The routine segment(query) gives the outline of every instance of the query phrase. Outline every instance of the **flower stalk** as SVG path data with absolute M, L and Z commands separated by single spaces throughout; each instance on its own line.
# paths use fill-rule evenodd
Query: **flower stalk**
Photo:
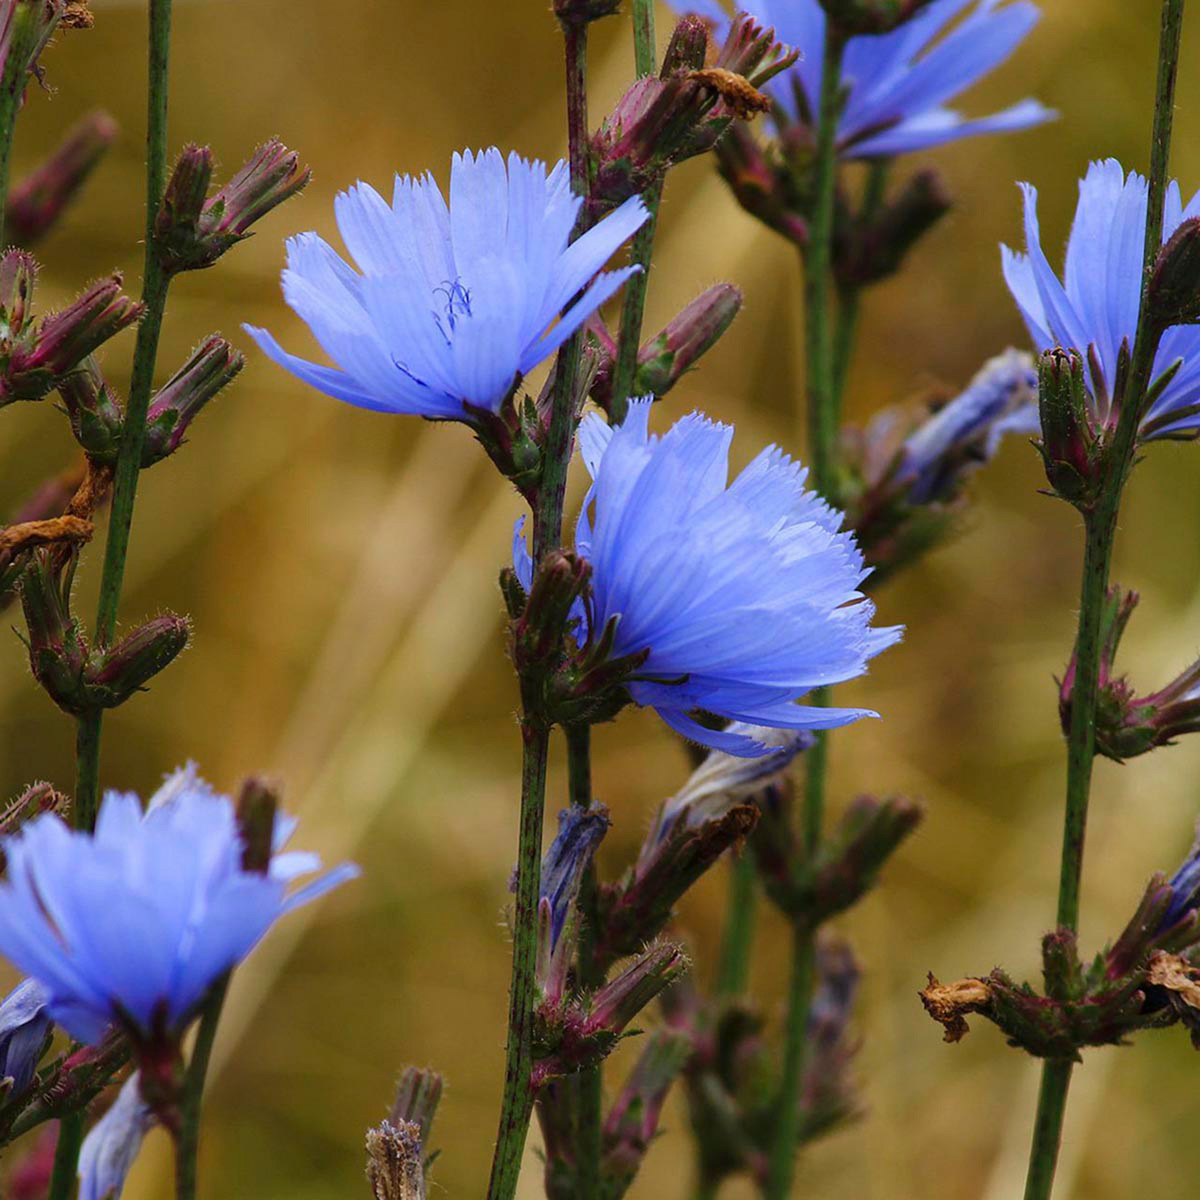
M 146 237 L 142 301 L 145 311 L 138 328 L 126 417 L 115 470 L 111 514 L 103 567 L 94 643 L 98 648 L 110 644 L 115 631 L 142 457 L 145 428 L 169 280 L 156 250 L 155 222 L 165 189 L 167 160 L 168 72 L 172 0 L 151 0 L 149 14 L 149 75 L 147 145 Z M 74 814 L 77 828 L 93 828 L 98 801 L 102 712 L 98 708 L 79 717 L 77 735 L 77 777 Z
M 642 269 L 627 282 L 621 313 L 617 356 L 613 371 L 610 416 L 613 424 L 620 424 L 624 419 L 635 379 L 647 293 L 651 260 L 663 190 L 663 181 L 661 177 L 642 195 L 650 217 L 637 233 L 632 243 L 630 261 Z M 654 0 L 634 0 L 632 13 L 636 75 L 641 78 L 653 75 L 656 69 L 656 46 Z
M 59 1121 L 58 1136 L 47 1200 L 70 1200 L 74 1190 L 76 1178 L 76 1168 L 84 1134 L 84 1113 L 82 1109 L 63 1116 Z
M 843 42 L 832 21 L 827 24 L 817 134 L 813 208 L 809 241 L 805 255 L 805 324 L 808 445 L 814 488 L 826 499 L 836 505 L 836 463 L 838 412 L 830 304 L 840 71 Z M 802 1078 L 815 964 L 815 945 L 813 931 L 796 926 L 786 1018 L 783 1073 L 764 1193 L 767 1200 L 785 1200 L 791 1191 L 800 1114 L 799 1082 Z M 828 749 L 826 733 L 820 731 L 806 757 L 806 778 L 802 822 L 803 844 L 810 857 L 819 845 L 823 821 Z M 830 688 L 814 690 L 809 701 L 815 705 L 829 705 Z
M 1185 0 L 1164 0 L 1153 130 L 1143 266 L 1140 316 L 1127 385 L 1101 493 L 1093 510 L 1085 512 L 1085 547 L 1075 659 L 1077 664 L 1069 735 L 1065 817 L 1057 916 L 1058 925 L 1073 932 L 1077 929 L 1086 824 L 1095 749 L 1095 731 L 1102 643 L 1101 630 L 1111 560 L 1123 488 L 1133 462 L 1139 424 L 1145 410 L 1154 361 L 1163 329 L 1153 318 L 1148 301 L 1149 285 L 1162 242 L 1164 203 L 1167 186 L 1175 89 Z M 1025 1191 L 1025 1200 L 1047 1200 L 1051 1195 L 1073 1062 L 1053 1059 L 1044 1063 Z
M 539 690 L 527 677 L 521 680 L 523 759 L 512 964 L 504 1088 L 498 1130 L 487 1194 L 488 1200 L 511 1200 L 515 1194 L 534 1100 L 532 1081 L 532 1037 L 537 986 L 536 971 L 542 837 L 550 724 L 542 710 Z M 563 344 L 556 362 L 552 408 L 534 508 L 534 569 L 561 543 L 566 478 L 573 444 L 583 334 L 577 332 Z M 587 101 L 587 20 L 563 19 L 570 173 L 573 191 L 586 198 L 590 183 Z M 585 207 L 573 233 L 573 240 L 583 232 Z
M 180 1125 L 175 1141 L 176 1200 L 195 1200 L 196 1192 L 199 1127 L 203 1093 L 208 1067 L 219 1021 L 229 984 L 229 974 L 215 984 L 203 1008 L 195 1044 L 185 1078 L 180 1107 Z

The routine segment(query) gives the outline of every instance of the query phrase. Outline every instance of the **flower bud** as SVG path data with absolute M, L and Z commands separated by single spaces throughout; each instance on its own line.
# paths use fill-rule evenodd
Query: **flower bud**
M 729 327 L 741 309 L 743 298 L 741 290 L 731 284 L 717 284 L 707 290 L 689 304 L 658 334 L 642 346 L 639 352 L 633 394 L 663 396 L 681 379 L 684 373 L 712 348 Z
M 175 451 L 183 441 L 187 429 L 203 407 L 231 382 L 244 366 L 244 356 L 221 337 L 213 336 L 200 345 L 189 360 L 153 397 L 148 410 L 142 463 L 143 468 L 151 466 Z
M 94 357 L 88 355 L 77 369 L 67 374 L 58 384 L 58 391 L 63 400 L 74 436 L 83 450 L 95 462 L 114 465 L 119 451 L 124 425 L 124 409 L 114 393 L 109 388 Z
M 622 0 L 554 0 L 554 11 L 561 24 L 566 26 L 587 24 L 618 12 Z
M 169 180 L 155 224 L 155 243 L 163 269 L 168 273 L 209 267 L 237 242 L 248 236 L 249 227 L 272 209 L 302 189 L 310 179 L 310 170 L 301 166 L 297 155 L 275 139 L 258 147 L 250 160 L 212 198 L 206 198 L 213 167 L 212 149 L 193 145 L 184 149 Z
M 696 70 L 704 67 L 707 57 L 709 34 L 709 26 L 703 19 L 690 13 L 680 19 L 673 30 L 664 55 L 659 78 L 665 79 L 676 73 Z
M 1039 448 L 1043 458 L 1047 478 L 1055 494 L 1082 509 L 1094 504 L 1102 479 L 1100 446 L 1089 406 L 1082 359 L 1074 350 L 1052 349 L 1044 352 L 1039 363 L 1039 404 L 1042 438 Z
M 898 270 L 915 244 L 951 210 L 952 200 L 941 177 L 934 170 L 922 170 L 911 176 L 896 196 L 877 211 L 872 217 L 856 220 L 838 249 L 835 258 L 835 271 L 840 285 L 848 287 L 862 287 L 889 277 Z
M 592 139 L 592 149 L 597 165 L 591 194 L 600 208 L 610 207 L 650 188 L 672 166 L 713 148 L 736 118 L 747 119 L 770 108 L 769 100 L 758 90 L 760 85 L 796 61 L 797 54 L 776 41 L 773 30 L 765 30 L 749 17 L 737 17 L 714 64 L 686 69 L 702 46 L 695 25 L 681 24 L 666 57 L 663 73 L 659 78 L 645 77 L 633 83 Z
M 1173 742 L 1180 735 L 1200 730 L 1200 662 L 1194 663 L 1160 691 L 1143 696 L 1136 696 L 1127 676 L 1116 674 L 1115 661 L 1120 641 L 1138 601 L 1137 593 L 1127 593 L 1115 586 L 1109 589 L 1101 615 L 1100 634 L 1101 649 L 1097 684 L 1098 689 L 1095 737 L 1096 752 L 1119 762 Z M 1074 653 L 1060 685 L 1059 710 L 1064 735 L 1069 733 L 1077 665 Z
M 174 660 L 187 647 L 192 627 L 185 617 L 165 615 L 153 619 L 132 632 L 114 646 L 95 650 L 91 655 L 83 676 L 87 705 L 91 708 L 110 708 L 120 706 Z
M 85 636 L 79 623 L 70 613 L 70 591 L 74 563 L 64 566 L 56 560 L 52 551 L 40 550 L 35 552 L 21 580 L 21 601 L 28 634 L 26 642 L 32 673 L 53 701 L 66 712 L 77 715 L 88 709 L 83 679 L 88 652 Z
M 0 813 L 0 837 L 10 836 L 17 832 L 24 823 L 45 812 L 54 812 L 64 816 L 70 806 L 69 798 L 56 790 L 50 783 L 42 781 L 29 786 Z
M 30 327 L 27 303 L 32 290 L 32 260 L 16 251 L 9 251 L 0 270 L 0 295 L 17 323 L 9 322 L 0 343 L 0 406 L 15 400 L 39 400 L 104 342 L 139 319 L 144 307 L 121 293 L 122 276 L 118 273 L 95 283 L 65 309 L 44 318 L 35 334 Z
M 591 1037 L 607 1034 L 615 1038 L 622 1034 L 631 1021 L 662 991 L 687 971 L 689 963 L 681 948 L 671 943 L 658 943 L 649 947 L 620 974 L 592 997 L 589 1014 L 584 1027 L 584 1036 Z
M 745 123 L 734 122 L 715 147 L 719 171 L 743 209 L 801 249 L 808 244 L 809 230 L 801 206 L 794 197 L 788 168 L 778 159 L 778 153 L 772 148 L 770 160 Z
M 115 138 L 118 126 L 106 112 L 96 111 L 87 115 L 74 125 L 60 144 L 44 162 L 23 178 L 12 188 L 7 205 L 8 230 L 16 242 L 27 245 L 44 235 L 56 222 Z
M 279 807 L 278 791 L 266 780 L 251 777 L 243 782 L 237 801 L 237 823 L 242 845 L 241 867 L 244 871 L 265 874 L 268 870 L 274 848 Z
M 542 861 L 536 973 L 544 1002 L 553 1007 L 561 1002 L 565 995 L 568 970 L 574 959 L 579 918 L 577 903 L 584 874 L 610 823 L 606 809 L 601 805 L 586 810 L 575 807 L 560 812 L 558 833 Z
M 426 1143 L 443 1090 L 443 1076 L 429 1068 L 422 1069 L 409 1066 L 403 1070 L 397 1083 L 396 1096 L 388 1117 L 389 1122 L 396 1126 L 401 1122 L 409 1122 L 418 1126 L 422 1143 Z
M 691 1056 L 691 1041 L 686 1035 L 661 1029 L 650 1036 L 629 1077 L 605 1119 L 602 1135 L 603 1155 L 604 1195 L 617 1200 L 628 1190 L 657 1132 L 661 1112 L 670 1088 Z
M 535 667 L 546 667 L 561 657 L 564 637 L 571 630 L 578 631 L 584 618 L 581 597 L 590 576 L 590 564 L 572 553 L 555 549 L 544 557 L 533 579 L 522 615 L 512 626 L 513 657 L 519 671 L 524 673 Z
M 1181 223 L 1163 247 L 1154 265 L 1148 292 L 1148 313 L 1159 328 L 1164 329 L 1174 325 L 1200 322 L 1200 217 L 1193 217 Z
M 820 0 L 821 6 L 825 11 L 832 26 L 844 37 L 887 33 L 909 20 L 932 0 Z
M 920 807 L 909 799 L 859 796 L 804 868 L 797 872 L 794 853 L 780 852 L 773 838 L 764 835 L 753 843 L 767 894 L 792 920 L 814 929 L 854 904 L 873 887 L 884 864 L 924 816 Z

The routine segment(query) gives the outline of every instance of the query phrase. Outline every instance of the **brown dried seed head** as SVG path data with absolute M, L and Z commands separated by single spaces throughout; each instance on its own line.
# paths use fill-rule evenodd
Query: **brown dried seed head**
M 710 67 L 690 72 L 688 77 L 714 89 L 738 119 L 749 120 L 759 113 L 769 111 L 771 103 L 768 97 L 752 86 L 746 78 L 724 68 Z
M 928 986 L 919 993 L 922 1003 L 931 1017 L 945 1027 L 945 1041 L 952 1043 L 960 1041 L 970 1029 L 964 1018 L 965 1014 L 984 1011 L 991 1002 L 991 990 L 984 980 L 970 978 L 947 985 L 942 985 L 931 972 L 928 977 Z

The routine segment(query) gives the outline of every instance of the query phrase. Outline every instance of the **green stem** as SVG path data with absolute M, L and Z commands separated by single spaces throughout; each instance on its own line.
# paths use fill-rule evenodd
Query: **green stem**
M 1139 424 L 1142 418 L 1162 330 L 1148 315 L 1147 291 L 1152 269 L 1162 243 L 1164 200 L 1168 178 L 1174 92 L 1180 46 L 1184 0 L 1164 0 L 1144 248 L 1141 311 L 1127 382 L 1121 397 L 1118 423 L 1108 455 L 1106 484 L 1094 510 L 1085 514 L 1085 548 L 1071 705 L 1064 828 L 1057 914 L 1058 926 L 1077 931 L 1087 816 L 1094 759 L 1101 648 L 1100 628 L 1123 489 L 1133 462 Z M 1052 1190 L 1073 1063 L 1065 1060 L 1050 1060 L 1044 1063 L 1026 1185 L 1025 1200 L 1049 1200 Z
M 74 1191 L 78 1170 L 78 1160 L 84 1134 L 84 1111 L 77 1111 L 60 1118 L 51 1179 L 48 1194 L 48 1200 L 69 1200 Z
M 543 457 L 540 485 L 534 511 L 533 558 L 539 563 L 546 552 L 560 544 L 565 490 L 575 424 L 576 391 L 582 354 L 583 336 L 580 331 L 568 339 L 559 352 L 555 368 L 555 383 L 550 421 Z M 563 24 L 565 52 L 569 156 L 572 187 L 576 194 L 586 198 L 590 189 L 590 174 L 588 142 L 587 71 L 587 23 Z M 573 236 L 577 237 L 584 230 L 587 219 L 585 205 Z
M 617 356 L 613 371 L 609 416 L 612 424 L 619 425 L 625 418 L 628 402 L 635 385 L 653 247 L 656 235 L 663 185 L 661 179 L 642 195 L 650 216 L 635 235 L 631 247 L 630 262 L 642 268 L 626 282 L 617 345 Z
M 76 829 L 90 831 L 94 829 L 99 799 L 100 751 L 103 710 L 97 709 L 77 717 L 76 758 L 76 785 L 72 811 L 73 824 Z
M 537 928 L 543 814 L 549 734 L 549 728 L 527 716 L 522 727 L 524 746 L 516 896 L 514 918 L 512 972 L 504 1090 L 497 1138 L 487 1196 L 489 1200 L 510 1200 L 515 1195 L 534 1096 L 531 1083 Z
M 731 859 L 725 917 L 719 954 L 716 984 L 716 995 L 721 998 L 733 998 L 741 995 L 746 991 L 756 920 L 757 894 L 757 874 L 753 858 L 747 848 Z
M 1025 1200 L 1043 1200 L 1050 1195 L 1058 1157 L 1067 1097 L 1073 1066 L 1071 1060 L 1047 1060 L 1043 1066 L 1030 1160 L 1025 1191 Z
M 628 401 L 634 388 L 648 286 L 650 267 L 664 182 L 660 179 L 642 195 L 650 217 L 633 238 L 629 263 L 642 267 L 625 285 L 616 359 L 613 369 L 609 418 L 614 425 L 622 423 L 626 414 Z M 634 0 L 632 13 L 636 72 L 639 77 L 651 76 L 657 70 L 654 0 Z
M 805 313 L 808 446 L 814 486 L 829 502 L 836 503 L 838 417 L 830 317 L 830 283 L 837 155 L 836 144 L 842 42 L 830 21 L 826 30 L 814 171 L 814 203 L 805 263 Z M 783 1078 L 778 1099 L 764 1196 L 769 1200 L 785 1200 L 791 1190 L 800 1117 L 800 1090 L 803 1077 L 815 959 L 814 931 L 796 925 L 785 1031 Z M 819 843 L 823 824 L 827 754 L 826 733 L 820 732 L 807 755 L 802 828 L 806 850 L 811 857 Z M 821 687 L 811 694 L 810 703 L 820 706 L 829 704 L 830 689 Z
M 808 1020 L 813 991 L 815 967 L 815 944 L 811 931 L 797 926 L 794 935 L 787 1005 L 787 1025 L 779 1095 L 776 1107 L 776 1123 L 771 1144 L 764 1195 L 769 1200 L 785 1200 L 791 1193 L 795 1164 L 795 1155 L 801 1117 L 800 1101 L 806 1057 Z
M 0 249 L 5 247 L 4 237 L 11 154 L 16 122 L 26 84 L 30 57 L 34 49 L 39 18 L 35 16 L 33 4 L 18 4 L 9 17 L 11 24 L 8 51 L 0 84 Z
M 574 1082 L 577 1092 L 575 1142 L 576 1200 L 598 1200 L 601 1190 L 603 1095 L 602 1063 L 578 1072 Z M 589 864 L 582 880 L 579 901 L 582 923 L 577 962 L 578 983 L 583 989 L 591 990 L 603 984 L 603 975 L 595 970 L 594 942 L 596 929 L 596 880 L 594 866 Z M 564 727 L 567 746 L 569 799 L 573 807 L 585 811 L 593 806 L 590 755 L 590 725 L 578 724 Z
M 154 225 L 165 188 L 169 49 L 171 0 L 151 0 L 149 23 L 149 62 L 145 260 L 142 299 L 145 309 L 137 332 L 129 396 L 115 471 L 109 528 L 102 573 L 95 636 L 95 646 L 107 646 L 114 637 L 126 562 L 144 442 L 146 422 L 169 280 L 163 271 L 155 248 Z M 81 716 L 77 734 L 76 827 L 93 828 L 99 792 L 101 715 L 98 711 Z
M 636 73 L 640 78 L 654 74 L 657 68 L 657 59 L 655 25 L 655 0 L 633 0 L 632 7 L 633 32 Z
M 716 1180 L 702 1176 L 697 1182 L 693 1194 L 694 1200 L 716 1200 L 719 1190 L 719 1184 Z
M 523 772 L 518 844 L 517 878 L 504 1091 L 487 1195 L 488 1200 L 512 1200 L 517 1187 L 534 1097 L 532 1085 L 532 1035 L 536 986 L 537 913 L 539 895 L 545 788 L 550 726 L 542 712 L 538 681 L 522 679 Z M 576 334 L 565 343 L 558 355 L 551 415 L 534 512 L 534 567 L 561 542 L 564 495 L 575 425 L 576 390 L 581 359 L 582 335 Z M 563 23 L 565 56 L 569 155 L 573 191 L 586 198 L 590 188 L 587 113 L 587 22 Z M 573 234 L 578 237 L 588 219 L 583 215 Z
M 209 1062 L 229 982 L 228 974 L 213 986 L 202 1012 L 195 1044 L 185 1078 L 180 1108 L 180 1129 L 175 1141 L 176 1200 L 194 1200 L 196 1194 L 197 1160 L 202 1099 Z

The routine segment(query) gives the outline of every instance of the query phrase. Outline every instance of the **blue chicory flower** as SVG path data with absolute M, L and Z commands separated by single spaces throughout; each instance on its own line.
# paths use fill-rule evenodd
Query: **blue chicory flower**
M 826 729 L 878 714 L 868 710 L 801 706 L 795 702 L 811 689 L 862 675 L 869 659 L 901 638 L 901 628 L 870 629 L 874 606 L 856 589 L 868 573 L 852 534 L 841 530 L 843 516 L 803 486 L 807 473 L 774 445 L 767 448 L 729 484 L 728 457 L 733 430 L 694 412 L 661 437 L 648 434 L 651 397 L 631 402 L 625 422 L 615 430 L 593 413 L 581 423 L 578 443 L 593 481 L 576 529 L 576 552 L 591 563 L 594 624 L 580 635 L 596 635 L 617 617 L 613 658 L 649 652 L 627 692 L 638 705 L 653 707 L 673 729 L 699 743 L 736 755 L 755 756 L 769 751 L 757 738 L 735 730 L 709 730 L 688 715 L 694 710 L 771 728 Z M 527 585 L 532 570 L 523 542 L 517 538 L 517 573 Z
M 147 1133 L 155 1121 L 150 1107 L 141 1099 L 139 1074 L 135 1072 L 122 1086 L 115 1101 L 89 1132 L 81 1147 L 78 1162 L 78 1200 L 119 1200 L 127 1178 Z
M 579 891 L 583 875 L 597 847 L 609 828 L 610 822 L 606 809 L 599 807 L 585 809 L 573 806 L 559 813 L 557 833 L 542 862 L 540 898 L 550 906 L 550 951 L 557 945 Z
M 286 352 L 266 330 L 245 326 L 265 353 L 299 378 L 331 396 L 368 409 L 442 419 L 471 420 L 466 406 L 496 412 L 521 376 L 546 359 L 637 270 L 636 266 L 598 274 L 610 257 L 649 217 L 642 201 L 634 196 L 572 243 L 569 239 L 583 201 L 571 191 L 566 163 L 553 168 L 493 149 L 454 155 L 448 206 L 432 176 L 396 178 L 392 205 L 361 181 L 337 197 L 335 211 L 341 236 L 359 268 L 356 273 L 317 233 L 300 234 L 287 243 L 288 265 L 281 278 L 286 301 L 308 325 L 336 368 L 314 364 Z
M 6 840 L 7 877 L 0 885 L 0 951 L 46 988 L 48 1013 L 79 1041 L 97 1043 L 111 1022 L 120 1022 L 137 1036 L 180 1036 L 215 981 L 244 958 L 279 917 L 357 875 L 357 868 L 346 863 L 289 895 L 288 884 L 321 865 L 315 855 L 277 852 L 264 875 L 242 869 L 243 848 L 232 801 L 213 792 L 189 767 L 171 777 L 144 811 L 136 795 L 109 791 L 102 801 L 94 835 L 72 830 L 55 814 L 42 814 Z M 278 851 L 295 825 L 282 817 L 274 830 Z
M 901 448 L 896 480 L 908 488 L 907 500 L 914 505 L 926 504 L 938 498 L 947 485 L 961 478 L 964 455 L 973 454 L 976 466 L 993 458 L 1004 436 L 1014 433 L 1036 434 L 1040 428 L 1037 400 L 1038 374 L 1030 356 L 1012 349 L 988 361 L 962 393 L 947 403 L 909 436 Z
M 24 1092 L 31 1083 L 53 1022 L 47 1011 L 47 995 L 44 988 L 33 979 L 24 979 L 0 1004 L 0 1078 L 11 1079 L 11 1094 L 18 1095 Z
M 1007 59 L 1039 20 L 1039 8 L 1025 0 L 1007 4 L 1000 0 L 934 0 L 923 11 L 887 34 L 854 36 L 846 43 L 841 68 L 846 93 L 838 128 L 838 148 L 844 158 L 881 158 L 921 150 L 969 136 L 1022 130 L 1049 120 L 1054 114 L 1037 101 L 1029 98 L 989 117 L 969 119 L 945 104 L 981 79 Z M 776 30 L 781 40 L 803 52 L 797 64 L 766 85 L 776 103 L 790 121 L 806 121 L 819 107 L 826 15 L 818 0 L 740 0 L 736 7 Z M 672 0 L 678 10 L 694 12 L 715 22 L 720 35 L 726 33 L 731 20 L 721 0 Z M 948 26 L 973 4 L 972 11 L 947 31 Z
M 1200 899 L 1200 836 L 1198 836 L 1184 861 L 1169 881 L 1172 892 L 1172 899 L 1158 926 L 1159 932 L 1164 932 L 1185 918 L 1196 908 Z
M 1023 183 L 1026 254 L 1001 247 L 1004 276 L 1038 351 L 1060 346 L 1077 351 L 1086 364 L 1098 421 L 1108 420 L 1119 355 L 1125 341 L 1132 347 L 1140 312 L 1147 199 L 1147 181 L 1134 171 L 1127 175 L 1117 160 L 1094 161 L 1079 186 L 1079 198 L 1066 253 L 1063 281 L 1059 281 L 1042 250 L 1037 212 L 1037 190 Z M 1200 326 L 1180 324 L 1165 331 L 1152 369 L 1154 379 L 1176 363 L 1183 363 L 1142 420 L 1142 439 L 1200 434 Z M 1200 216 L 1200 191 L 1184 208 L 1178 183 L 1172 180 L 1167 191 L 1164 219 L 1164 242 L 1185 219 Z

